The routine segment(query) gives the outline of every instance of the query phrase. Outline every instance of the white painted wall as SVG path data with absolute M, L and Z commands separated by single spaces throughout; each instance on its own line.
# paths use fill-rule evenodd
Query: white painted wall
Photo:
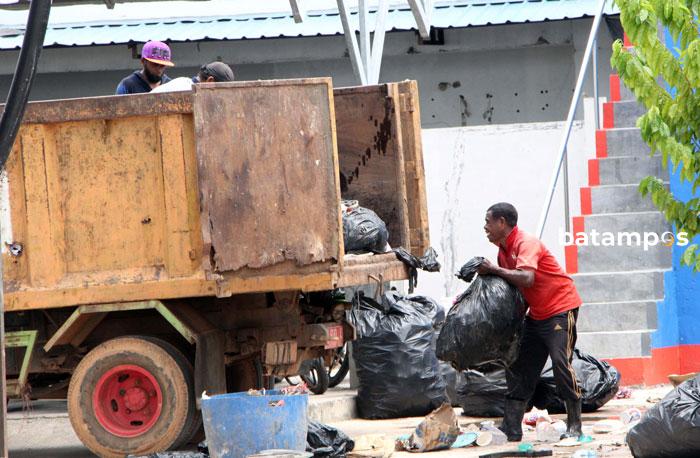
M 519 210 L 519 228 L 531 233 L 535 233 L 563 133 L 564 122 L 546 122 L 422 130 L 427 187 L 431 245 L 438 251 L 443 268 L 439 273 L 420 272 L 417 292 L 433 297 L 448 306 L 454 296 L 464 290 L 466 285 L 453 275 L 461 265 L 474 256 L 484 256 L 496 260 L 497 248 L 486 239 L 483 229 L 485 212 L 491 204 L 502 201 L 510 202 Z M 595 156 L 595 142 L 592 99 L 586 99 L 584 105 L 585 120 L 574 123 L 569 144 L 569 179 L 571 216 L 580 215 L 579 187 L 588 185 L 587 161 Z M 562 179 L 560 180 L 543 238 L 544 243 L 564 266 L 564 248 L 559 242 L 559 231 L 565 229 L 564 206 Z

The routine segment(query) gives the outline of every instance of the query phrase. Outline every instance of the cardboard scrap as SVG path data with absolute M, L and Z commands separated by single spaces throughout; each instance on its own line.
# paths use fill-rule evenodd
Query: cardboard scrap
M 423 452 L 447 449 L 456 441 L 461 432 L 455 412 L 449 403 L 446 403 L 441 406 L 426 416 L 426 417 L 416 428 L 409 438 L 406 450 L 412 452 Z

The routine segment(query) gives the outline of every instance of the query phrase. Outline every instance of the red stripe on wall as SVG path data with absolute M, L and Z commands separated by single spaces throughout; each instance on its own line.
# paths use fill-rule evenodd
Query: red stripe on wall
M 621 385 L 627 385 L 643 384 L 652 385 L 669 382 L 668 376 L 672 374 L 684 374 L 696 372 L 700 372 L 700 344 L 695 345 L 682 345 L 652 349 L 652 357 L 618 358 L 604 359 L 616 367 L 621 374 Z
M 585 232 L 585 228 L 584 217 L 582 216 L 572 217 L 572 228 L 574 236 L 581 233 Z
M 599 163 L 597 159 L 590 159 L 588 162 L 588 166 L 589 186 L 598 186 L 600 183 L 599 167 Z
M 620 79 L 619 75 L 615 74 L 611 74 L 609 78 L 610 94 L 610 101 L 615 102 L 621 100 L 621 94 Z
M 570 274 L 574 274 L 578 273 L 578 256 L 577 249 L 578 247 L 574 244 L 570 245 L 566 245 L 564 248 L 565 260 L 565 264 L 566 272 Z
M 608 156 L 607 145 L 607 130 L 596 130 L 595 141 L 596 139 L 596 158 L 605 158 Z
M 614 128 L 614 102 L 607 102 L 603 104 L 603 127 L 606 129 Z
M 582 215 L 588 215 L 592 214 L 592 208 L 591 187 L 580 187 L 581 211 Z

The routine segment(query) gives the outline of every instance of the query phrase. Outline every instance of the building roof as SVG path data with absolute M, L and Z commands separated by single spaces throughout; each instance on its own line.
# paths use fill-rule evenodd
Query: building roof
M 222 0 L 213 0 L 209 2 L 194 2 L 194 6 L 183 10 L 166 6 L 161 2 L 139 5 L 139 15 L 115 14 L 103 7 L 100 14 L 89 14 L 86 6 L 59 7 L 62 11 L 52 11 L 52 19 L 48 28 L 44 45 L 48 47 L 105 45 L 147 41 L 152 38 L 170 42 L 184 42 L 208 40 L 229 40 L 342 35 L 343 29 L 337 10 L 309 11 L 302 23 L 295 23 L 290 12 L 253 14 L 237 12 L 225 7 Z M 431 25 L 438 28 L 454 28 L 573 19 L 594 16 L 599 0 L 473 0 L 437 2 L 432 14 Z M 4 12 L 10 23 L 0 24 L 0 49 L 19 49 L 22 45 L 25 12 Z M 387 19 L 387 31 L 416 30 L 416 24 L 410 7 L 393 4 Z M 606 14 L 617 14 L 617 10 L 607 5 Z M 375 12 L 372 8 L 369 21 L 373 27 Z M 357 10 L 350 15 L 357 21 Z M 193 9 L 203 13 L 192 14 Z

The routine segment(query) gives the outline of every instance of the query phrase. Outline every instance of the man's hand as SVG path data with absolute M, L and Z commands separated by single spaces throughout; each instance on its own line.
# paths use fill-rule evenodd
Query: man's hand
M 493 274 L 496 271 L 497 267 L 490 260 L 485 258 L 478 268 L 477 271 L 478 274 L 481 275 Z

